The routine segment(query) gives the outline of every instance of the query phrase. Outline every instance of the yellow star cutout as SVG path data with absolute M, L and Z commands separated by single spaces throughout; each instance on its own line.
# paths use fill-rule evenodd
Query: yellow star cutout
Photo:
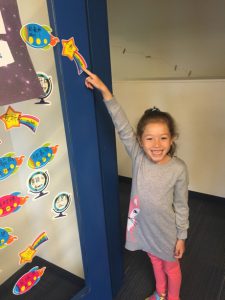
M 1 115 L 0 118 L 4 123 L 7 130 L 13 127 L 20 127 L 20 122 L 21 112 L 16 111 L 10 106 L 9 106 L 5 114 Z
M 76 45 L 75 46 L 75 42 L 73 37 L 69 38 L 71 39 L 65 40 L 62 39 L 62 47 L 63 45 L 62 54 L 63 56 L 67 56 L 70 60 L 73 60 L 74 58 L 74 52 L 78 51 L 78 49 Z
M 20 258 L 20 262 L 19 263 L 21 264 L 27 262 L 32 262 L 32 260 L 36 252 L 37 251 L 32 248 L 33 247 L 28 247 L 27 249 L 19 253 Z

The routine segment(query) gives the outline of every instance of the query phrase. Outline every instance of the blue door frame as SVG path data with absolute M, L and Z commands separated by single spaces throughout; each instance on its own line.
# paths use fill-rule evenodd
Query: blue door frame
M 113 298 L 121 285 L 122 275 L 122 267 L 119 213 L 118 180 L 114 128 L 98 91 L 91 92 L 84 87 L 85 74 L 77 75 L 75 64 L 61 55 L 61 47 L 54 47 L 60 92 L 67 140 L 77 213 L 85 278 L 85 288 L 78 295 L 74 295 L 73 299 L 109 300 Z M 80 51 L 85 58 L 89 69 L 100 76 L 107 85 L 111 88 L 111 76 L 107 16 L 106 0 L 47 0 L 51 26 L 55 35 L 62 39 L 68 39 L 73 36 Z

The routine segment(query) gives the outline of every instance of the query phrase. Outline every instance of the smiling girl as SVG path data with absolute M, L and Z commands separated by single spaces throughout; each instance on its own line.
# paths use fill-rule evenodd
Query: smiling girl
M 128 223 L 126 239 L 126 248 L 131 251 L 140 250 L 145 251 L 151 260 L 156 281 L 156 292 L 146 299 L 151 300 L 180 300 L 181 272 L 179 260 L 183 256 L 185 249 L 185 241 L 189 224 L 188 218 L 189 214 L 188 205 L 188 173 L 185 163 L 180 159 L 174 155 L 176 148 L 175 140 L 177 136 L 175 123 L 170 114 L 161 111 L 156 107 L 146 110 L 138 122 L 136 135 L 130 125 L 125 114 L 115 98 L 99 77 L 87 70 L 85 70 L 88 76 L 85 81 L 87 88 L 92 89 L 97 88 L 102 94 L 104 102 L 113 121 L 114 125 L 125 148 L 132 161 L 132 184 L 130 206 L 128 217 Z

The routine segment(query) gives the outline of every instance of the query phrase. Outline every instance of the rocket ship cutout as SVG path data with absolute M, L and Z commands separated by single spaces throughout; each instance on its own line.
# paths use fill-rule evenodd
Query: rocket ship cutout
M 12 243 L 13 243 L 13 241 L 18 239 L 17 236 L 13 236 L 12 233 L 13 232 L 12 228 L 6 227 L 4 228 L 0 228 L 0 250 L 6 247 Z
M 21 206 L 25 204 L 29 197 L 27 196 L 23 197 L 19 196 L 21 194 L 18 192 L 16 192 L 9 195 L 7 195 L 0 197 L 0 217 L 3 217 L 8 215 L 19 210 L 21 207 Z
M 55 147 L 50 147 L 50 143 L 46 143 L 41 147 L 35 150 L 31 155 L 28 161 L 28 166 L 33 169 L 36 169 L 41 168 L 51 161 L 52 161 L 57 151 L 58 145 L 53 146 Z
M 17 171 L 19 166 L 22 164 L 24 157 L 24 156 L 17 157 L 13 157 L 14 155 L 14 153 L 8 153 L 1 157 L 0 158 L 0 180 L 3 180 L 9 176 L 13 174 Z
M 53 47 L 59 42 L 59 38 L 54 36 L 51 34 L 52 30 L 48 25 L 42 25 L 34 23 L 30 23 L 25 25 L 21 28 L 20 33 L 21 37 L 26 44 L 34 48 L 38 48 L 42 49 L 47 50 Z
M 21 295 L 27 292 L 32 288 L 39 282 L 45 271 L 46 267 L 44 267 L 40 269 L 39 268 L 38 266 L 35 266 L 28 272 L 23 275 L 16 283 L 13 289 L 13 294 L 16 295 Z

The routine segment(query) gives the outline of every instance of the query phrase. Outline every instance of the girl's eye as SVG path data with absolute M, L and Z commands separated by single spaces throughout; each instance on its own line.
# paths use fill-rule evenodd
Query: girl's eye
M 162 140 L 167 140 L 169 138 L 167 137 L 161 137 Z

